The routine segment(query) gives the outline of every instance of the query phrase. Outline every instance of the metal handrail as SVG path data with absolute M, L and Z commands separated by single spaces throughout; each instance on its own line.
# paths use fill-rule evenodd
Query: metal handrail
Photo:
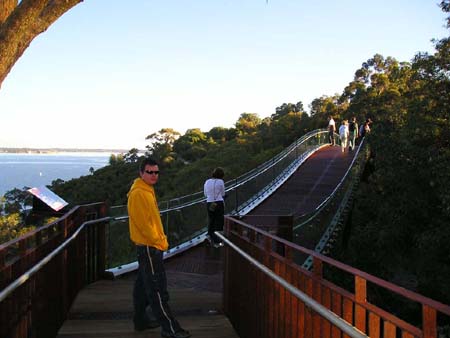
M 270 159 L 251 170 L 241 175 L 234 179 L 225 182 L 225 191 L 228 192 L 246 183 L 257 176 L 271 168 L 278 163 L 304 142 L 312 137 L 329 132 L 325 129 L 316 129 L 305 134 L 292 143 L 282 151 Z M 199 191 L 194 193 L 177 197 L 169 200 L 159 202 L 160 212 L 162 214 L 172 211 L 179 210 L 185 207 L 191 206 L 198 203 L 202 203 L 206 201 L 206 199 L 203 195 L 203 191 Z M 176 206 L 163 209 L 164 205 L 169 205 L 177 201 L 179 204 Z M 111 208 L 118 208 L 123 207 L 126 205 L 112 206 Z M 178 202 L 190 198 L 187 202 Z
M 57 255 L 72 241 L 77 237 L 80 232 L 84 227 L 92 224 L 104 222 L 109 221 L 112 217 L 105 217 L 98 219 L 84 222 L 72 235 L 59 246 L 46 256 L 30 269 L 24 273 L 0 292 L 0 303 L 19 287 L 32 277 L 36 273 L 41 269 L 48 263 Z
M 294 149 L 312 137 L 328 132 L 322 129 L 317 129 L 304 135 L 290 145 L 281 152 L 266 162 L 234 179 L 225 182 L 225 191 L 228 192 L 248 182 L 262 173 L 270 169 L 291 153 Z M 180 200 L 192 196 L 201 195 L 201 197 L 197 197 L 187 202 L 185 202 L 174 207 L 161 210 L 161 214 L 172 211 L 178 210 L 198 203 L 202 203 L 206 201 L 202 191 L 172 199 L 168 201 L 163 201 L 159 203 L 161 205 L 168 204 L 172 201 Z
M 252 186 L 252 180 L 258 180 L 257 177 L 264 176 L 273 176 L 270 181 L 265 182 L 266 187 L 256 185 L 257 189 L 251 190 L 252 194 L 242 195 L 242 201 L 238 204 L 238 198 L 227 205 L 234 206 L 227 211 L 229 214 L 244 214 L 259 204 L 291 175 L 295 170 L 302 163 L 315 151 L 321 147 L 316 144 L 309 144 L 309 140 L 315 140 L 317 137 L 317 143 L 321 145 L 324 142 L 323 135 L 328 132 L 322 129 L 318 129 L 305 134 L 271 159 L 260 165 L 256 168 L 226 183 L 226 191 L 230 196 L 234 197 L 241 187 L 245 187 L 246 183 Z M 186 196 L 159 203 L 160 207 L 160 213 L 164 223 L 169 221 L 171 213 L 185 210 L 186 207 L 188 213 L 193 208 L 200 208 L 205 202 L 205 198 L 203 192 L 189 195 L 194 199 L 187 201 Z M 190 232 L 185 234 L 181 241 L 175 241 L 175 245 L 170 250 L 170 255 L 184 251 L 188 245 L 195 243 L 200 243 L 207 231 L 203 218 L 200 222 L 197 220 L 194 227 L 196 232 Z M 123 264 L 118 266 L 117 264 L 111 265 L 108 270 L 115 275 L 136 267 L 130 256 L 127 262 L 119 262 Z M 126 221 L 129 217 L 126 215 L 115 215 L 114 221 Z M 271 170 L 274 168 L 278 168 L 272 174 Z M 126 265 L 127 269 L 122 268 Z M 167 232 L 170 229 L 165 228 Z M 163 208 L 166 204 L 167 208 Z
M 251 230 L 256 233 L 269 238 L 283 245 L 291 246 L 295 250 L 305 254 L 310 255 L 347 273 L 353 274 L 371 282 L 372 283 L 402 296 L 410 300 L 424 304 L 434 308 L 447 315 L 450 316 L 450 306 L 421 295 L 409 290 L 386 281 L 356 268 L 354 268 L 325 255 L 318 253 L 311 249 L 306 248 L 282 238 L 278 237 L 263 230 L 255 226 L 233 217 L 226 216 L 226 218 L 230 218 L 233 222 Z
M 350 164 L 344 175 L 333 191 L 311 212 L 309 213 L 310 217 L 301 223 L 294 226 L 293 228 L 294 232 L 296 230 L 316 217 L 319 212 L 328 204 L 344 182 L 352 169 L 356 161 L 360 151 L 364 143 L 364 138 L 363 138 L 358 147 L 356 151 L 355 155 Z M 296 218 L 298 219 L 305 218 L 308 214 L 306 213 Z
M 287 290 L 324 318 L 344 332 L 346 334 L 353 338 L 367 338 L 368 336 L 364 334 L 359 330 L 310 297 L 282 278 L 274 273 L 274 272 L 261 263 L 257 261 L 234 244 L 230 241 L 220 232 L 215 232 L 216 235 L 227 245 L 248 261 L 259 270 L 267 275 L 272 279 L 283 286 Z

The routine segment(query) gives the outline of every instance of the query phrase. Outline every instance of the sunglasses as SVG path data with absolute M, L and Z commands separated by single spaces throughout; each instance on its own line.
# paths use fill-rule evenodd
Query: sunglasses
M 159 171 L 153 171 L 145 170 L 145 174 L 146 173 L 150 175 L 159 175 Z

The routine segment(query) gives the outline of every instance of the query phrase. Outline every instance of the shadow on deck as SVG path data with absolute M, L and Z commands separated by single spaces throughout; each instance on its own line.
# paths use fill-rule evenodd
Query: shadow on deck
M 214 337 L 225 338 L 234 338 L 238 337 L 222 310 L 223 269 L 221 257 L 223 250 L 202 245 L 188 251 L 165 262 L 169 292 L 171 298 L 169 303 L 176 318 L 184 328 L 190 331 L 193 337 L 206 338 Z M 160 328 L 135 333 L 132 321 L 133 310 L 132 301 L 132 291 L 135 278 L 135 273 L 120 277 L 115 280 L 101 280 L 90 285 L 79 293 L 64 324 L 57 337 L 61 338 L 104 337 L 118 337 L 122 338 L 135 337 L 160 337 Z

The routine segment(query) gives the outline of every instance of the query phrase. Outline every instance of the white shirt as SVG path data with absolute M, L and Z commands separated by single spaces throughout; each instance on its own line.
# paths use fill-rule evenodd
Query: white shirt
M 341 137 L 348 137 L 349 135 L 349 130 L 347 125 L 341 125 L 339 129 L 340 138 Z
M 224 181 L 221 179 L 211 178 L 206 181 L 204 185 L 204 194 L 207 200 L 207 202 L 222 201 L 223 201 L 223 196 L 225 196 L 225 192 Z
M 330 128 L 331 126 L 334 130 L 335 128 L 335 122 L 333 118 L 332 117 L 329 121 L 328 127 Z

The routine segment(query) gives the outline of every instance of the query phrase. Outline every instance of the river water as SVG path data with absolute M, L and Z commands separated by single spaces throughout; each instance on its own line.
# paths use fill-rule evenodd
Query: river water
M 44 185 L 49 185 L 54 180 L 59 178 L 66 181 L 71 179 L 90 174 L 89 170 L 91 167 L 95 170 L 108 165 L 111 153 L 77 153 L 34 154 L 30 154 L 22 153 L 18 154 L 8 153 L 0 153 L 0 197 L 6 192 L 14 188 L 22 189 L 25 187 L 38 187 Z

